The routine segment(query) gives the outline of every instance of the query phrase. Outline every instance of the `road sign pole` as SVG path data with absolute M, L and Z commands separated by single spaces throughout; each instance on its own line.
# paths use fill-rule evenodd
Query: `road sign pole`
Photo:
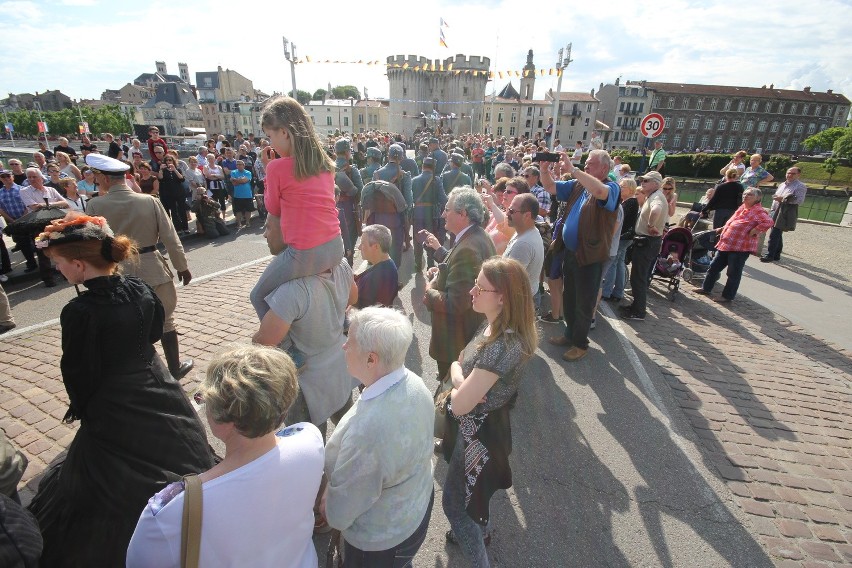
M 11 125 L 13 127 L 8 129 L 8 131 L 10 138 L 13 147 L 17 147 L 15 142 L 13 133 L 14 129 L 13 125 L 9 122 L 7 114 L 5 110 L 3 110 L 4 121 L 4 125 L 7 124 Z

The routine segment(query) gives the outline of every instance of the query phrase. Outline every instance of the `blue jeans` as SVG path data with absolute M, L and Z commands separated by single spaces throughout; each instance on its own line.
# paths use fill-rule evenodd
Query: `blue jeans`
M 429 526 L 434 500 L 434 491 L 433 489 L 427 510 L 420 524 L 414 533 L 397 546 L 383 551 L 362 551 L 344 540 L 344 568 L 408 568 L 412 566 L 413 559 L 424 541 Z
M 703 284 L 703 290 L 709 293 L 715 284 L 719 279 L 722 270 L 727 266 L 727 280 L 722 293 L 722 297 L 731 301 L 735 298 L 741 279 L 743 269 L 750 254 L 749 252 L 717 251 L 716 255 L 710 265 Z
M 490 565 L 484 543 L 484 539 L 486 527 L 478 524 L 468 515 L 465 506 L 465 479 L 464 446 L 462 435 L 459 431 L 453 453 L 449 462 L 446 478 L 443 489 L 442 505 L 451 527 L 464 555 L 472 568 L 489 568 Z
M 604 296 L 614 297 L 620 299 L 624 298 L 624 289 L 626 281 L 627 268 L 625 262 L 627 249 L 632 245 L 632 239 L 628 239 L 619 241 L 619 247 L 614 261 L 610 269 L 610 273 L 615 273 L 611 278 L 609 274 L 605 276 L 607 284 L 604 290 Z

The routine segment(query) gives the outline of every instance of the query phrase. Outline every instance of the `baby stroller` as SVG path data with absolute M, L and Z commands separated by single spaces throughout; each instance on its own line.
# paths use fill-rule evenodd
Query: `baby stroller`
M 693 233 L 693 245 L 690 265 L 684 269 L 682 277 L 685 281 L 690 282 L 694 279 L 698 278 L 703 280 L 709 268 L 710 263 L 712 259 L 709 253 L 713 250 L 718 239 L 718 235 L 714 229 Z
M 685 268 L 691 265 L 693 241 L 693 236 L 689 229 L 678 227 L 670 228 L 664 235 L 661 244 L 661 249 L 655 263 L 652 275 L 652 280 L 656 278 L 667 282 L 667 286 L 671 293 L 671 297 L 673 301 L 679 289 L 681 276 Z

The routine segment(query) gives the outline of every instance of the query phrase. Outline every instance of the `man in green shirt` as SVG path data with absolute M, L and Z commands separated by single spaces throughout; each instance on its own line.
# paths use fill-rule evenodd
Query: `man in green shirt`
M 655 141 L 655 148 L 652 152 L 649 161 L 649 165 L 646 173 L 652 171 L 656 171 L 660 172 L 661 176 L 665 176 L 664 170 L 666 154 L 662 147 L 662 142 L 658 141 Z

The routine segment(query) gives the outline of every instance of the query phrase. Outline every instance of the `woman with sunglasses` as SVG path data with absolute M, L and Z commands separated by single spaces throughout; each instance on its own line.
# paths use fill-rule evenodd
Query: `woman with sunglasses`
M 484 262 L 470 292 L 473 310 L 486 316 L 486 320 L 450 370 L 453 388 L 447 398 L 445 435 L 442 443 L 443 455 L 449 464 L 443 490 L 442 505 L 452 529 L 445 534 L 448 542 L 460 545 L 470 565 L 478 568 L 490 566 L 485 547 L 491 541 L 486 529 L 489 522 L 489 502 L 494 491 L 512 486 L 508 457 L 511 450 L 511 431 L 509 425 L 509 411 L 513 407 L 519 385 L 527 373 L 527 362 L 533 356 L 538 344 L 533 299 L 526 270 L 516 260 L 500 257 L 492 257 Z M 466 454 L 476 448 L 476 463 L 466 463 Z
M 153 347 L 163 334 L 164 308 L 152 289 L 138 278 L 116 274 L 118 263 L 136 256 L 136 244 L 123 235 L 114 235 L 104 218 L 71 214 L 63 220 L 53 222 L 35 240 L 36 246 L 47 254 L 70 284 L 80 285 L 85 290 L 63 308 L 60 319 L 62 330 L 61 373 L 70 404 L 63 422 L 80 424 L 65 458 L 51 465 L 39 484 L 38 492 L 29 507 L 39 522 L 44 542 L 41 566 L 124 566 L 128 544 L 140 512 L 151 495 L 185 474 L 204 471 L 213 465 L 204 429 L 179 383 L 171 375 Z

